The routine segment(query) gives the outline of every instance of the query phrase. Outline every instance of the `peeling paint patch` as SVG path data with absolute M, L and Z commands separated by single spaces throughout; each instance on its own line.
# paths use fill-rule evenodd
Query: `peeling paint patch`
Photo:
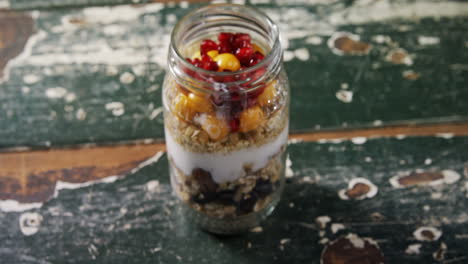
M 0 200 L 0 210 L 4 212 L 19 212 L 39 208 L 42 206 L 42 203 L 21 203 L 15 200 Z
M 53 99 L 57 99 L 62 98 L 67 94 L 67 90 L 65 88 L 61 87 L 56 87 L 54 88 L 48 88 L 45 92 L 47 97 Z
M 292 162 L 288 154 L 286 161 L 286 166 L 285 177 L 288 178 L 292 178 L 294 175 L 294 171 L 292 169 Z
M 368 54 L 372 46 L 367 43 L 359 41 L 360 37 L 357 35 L 347 32 L 334 32 L 327 42 L 328 46 L 334 54 L 341 56 L 344 55 L 363 55 Z
M 345 228 L 345 226 L 343 224 L 339 223 L 333 223 L 331 226 L 331 230 L 333 234 L 335 234 L 341 230 L 344 230 Z
M 23 82 L 27 84 L 34 84 L 40 81 L 41 79 L 41 77 L 35 74 L 26 74 L 28 75 L 23 76 Z
M 396 188 L 400 188 L 405 187 L 417 185 L 425 185 L 434 186 L 444 184 L 452 184 L 458 181 L 462 177 L 456 171 L 450 170 L 444 170 L 440 172 L 426 172 L 419 170 L 410 173 L 406 172 L 393 177 L 389 180 L 392 186 Z
M 85 109 L 79 108 L 76 112 L 75 117 L 76 115 L 76 119 L 81 121 L 86 119 L 86 115 L 87 115 L 85 111 L 83 110 Z
M 160 189 L 159 188 L 160 184 L 158 180 L 152 180 L 146 183 L 146 189 L 150 192 L 155 192 Z
M 367 138 L 365 137 L 353 137 L 355 138 L 351 138 L 351 142 L 355 144 L 359 145 L 363 144 L 367 142 Z
M 328 223 L 331 222 L 331 218 L 330 217 L 325 215 L 326 216 L 320 216 L 315 219 L 315 221 L 317 225 L 320 229 L 325 229 Z
M 308 49 L 304 48 L 299 48 L 294 51 L 294 56 L 298 59 L 302 61 L 306 61 L 309 60 L 310 56 Z
M 435 136 L 440 138 L 449 139 L 453 138 L 454 136 L 454 134 L 452 133 L 437 133 Z
M 305 43 L 314 45 L 318 45 L 322 44 L 323 40 L 320 36 L 312 36 L 308 37 L 305 41 Z
M 43 218 L 40 214 L 36 213 L 24 213 L 20 215 L 19 220 L 19 224 L 21 232 L 26 236 L 30 236 L 33 235 L 38 232 L 40 227 L 43 220 Z
M 442 261 L 445 260 L 445 255 L 447 251 L 447 245 L 443 242 L 441 242 L 439 249 L 434 252 L 433 254 L 433 258 L 438 261 Z
M 349 103 L 352 102 L 353 98 L 353 93 L 354 92 L 345 90 L 341 90 L 337 92 L 336 93 L 335 95 L 337 99 L 345 103 Z
M 151 112 L 151 113 L 149 117 L 150 120 L 153 120 L 162 113 L 164 109 L 162 108 L 164 107 L 159 107 L 155 109 Z
M 418 40 L 419 45 L 435 45 L 440 44 L 440 39 L 439 37 L 431 36 L 420 36 L 419 35 Z
M 376 186 L 371 182 L 367 179 L 363 178 L 354 178 L 348 183 L 348 187 L 347 189 L 343 189 L 338 192 L 338 196 L 343 200 L 351 200 L 349 199 L 361 200 L 367 198 L 372 198 L 377 194 L 378 190 L 377 186 Z
M 114 116 L 120 116 L 124 114 L 125 112 L 124 104 L 120 102 L 110 102 L 105 105 L 105 109 L 109 111 L 111 111 Z
M 255 227 L 251 229 L 250 228 L 250 232 L 255 233 L 259 233 L 263 232 L 263 228 L 260 226 L 256 226 L 258 227 Z
M 421 76 L 420 74 L 412 70 L 406 70 L 402 72 L 402 75 L 404 79 L 414 81 L 414 80 L 418 80 Z
M 411 255 L 419 255 L 420 253 L 420 249 L 422 245 L 423 244 L 415 243 L 417 244 L 412 244 L 408 245 L 408 246 L 405 251 L 406 254 Z
M 413 235 L 417 240 L 422 241 L 435 241 L 439 239 L 441 237 L 442 233 L 439 229 L 433 227 L 429 227 L 425 226 L 426 227 L 420 227 L 416 230 L 413 233 Z
M 360 261 L 355 263 L 384 263 L 384 257 L 376 241 L 370 238 L 362 238 L 354 234 L 349 234 L 346 236 L 340 238 L 332 242 L 322 251 L 321 258 L 321 263 L 324 264 L 349 263 L 353 263 L 357 260 Z
M 412 65 L 413 63 L 413 61 L 409 54 L 408 54 L 406 50 L 399 48 L 400 49 L 396 49 L 389 52 L 385 59 L 385 60 L 394 64 Z
M 121 74 L 119 78 L 120 82 L 124 84 L 128 84 L 132 83 L 135 79 L 135 77 L 132 73 L 126 72 L 125 72 Z

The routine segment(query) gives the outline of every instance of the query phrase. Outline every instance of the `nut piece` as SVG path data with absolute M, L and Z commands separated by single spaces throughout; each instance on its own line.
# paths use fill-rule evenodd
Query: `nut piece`
M 228 135 L 229 131 L 229 127 L 227 123 L 222 119 L 218 119 L 216 116 L 209 114 L 200 114 L 202 115 L 195 117 L 195 122 L 196 122 L 201 125 L 202 129 L 206 132 L 211 139 L 215 141 L 218 141 L 222 139 Z
M 264 120 L 264 116 L 263 112 L 260 108 L 259 106 L 254 106 L 243 111 L 240 116 L 240 124 L 239 131 L 242 132 L 246 132 L 254 130 L 261 126 Z

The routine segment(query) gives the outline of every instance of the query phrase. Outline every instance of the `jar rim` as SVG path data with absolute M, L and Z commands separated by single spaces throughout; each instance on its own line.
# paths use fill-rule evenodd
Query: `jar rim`
M 172 31 L 170 40 L 171 40 L 170 48 L 178 61 L 182 64 L 182 66 L 189 70 L 216 77 L 225 77 L 251 73 L 255 72 L 263 68 L 265 68 L 273 61 L 273 57 L 279 55 L 281 61 L 277 64 L 280 64 L 282 59 L 282 54 L 278 26 L 266 13 L 256 8 L 243 5 L 222 3 L 220 4 L 212 4 L 198 8 L 189 12 L 180 20 L 177 23 Z M 269 31 L 265 33 L 271 34 L 272 44 L 269 51 L 265 56 L 265 58 L 255 65 L 245 69 L 234 72 L 219 72 L 211 71 L 196 67 L 186 60 L 176 45 L 177 42 L 176 37 L 182 29 L 181 27 L 186 25 L 189 19 L 197 14 L 206 12 L 204 11 L 208 10 L 216 8 L 221 10 L 230 9 L 243 9 L 247 11 L 258 15 L 265 19 Z M 240 80 L 236 81 L 223 83 L 227 86 L 231 84 L 241 84 L 245 81 Z M 246 89 L 247 92 L 255 89 Z M 219 82 L 210 82 L 214 84 Z M 169 52 L 169 56 L 171 56 L 171 52 Z M 279 50 L 279 54 L 276 51 Z

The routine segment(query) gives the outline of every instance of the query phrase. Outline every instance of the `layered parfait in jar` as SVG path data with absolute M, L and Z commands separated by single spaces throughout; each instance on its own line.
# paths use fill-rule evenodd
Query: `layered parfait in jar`
M 288 136 L 289 108 L 289 89 L 286 75 L 282 67 L 282 52 L 279 45 L 277 27 L 264 14 L 254 9 L 235 5 L 214 5 L 197 10 L 190 14 L 177 25 L 173 32 L 169 58 L 169 71 L 165 80 L 163 94 L 166 144 L 170 165 L 171 183 L 176 194 L 187 207 L 187 211 L 199 225 L 208 231 L 225 234 L 241 232 L 256 225 L 271 212 L 278 201 L 284 184 L 284 154 Z M 253 30 L 245 25 L 247 18 L 262 20 L 264 29 Z M 199 24 L 195 22 L 200 15 L 207 21 Z M 231 14 L 231 22 L 225 23 Z

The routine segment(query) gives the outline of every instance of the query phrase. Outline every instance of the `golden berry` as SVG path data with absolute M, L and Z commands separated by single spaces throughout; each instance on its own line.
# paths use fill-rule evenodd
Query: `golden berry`
M 193 116 L 194 116 L 195 112 L 190 106 L 189 108 L 189 100 L 187 96 L 180 92 L 174 100 L 173 112 L 180 118 L 186 121 L 188 121 L 192 120 Z
M 239 131 L 242 132 L 246 132 L 251 131 L 256 129 L 263 124 L 264 119 L 264 115 L 263 112 L 259 106 L 254 106 L 243 111 L 240 116 L 240 122 Z
M 263 54 L 264 54 L 263 49 L 259 46 L 256 44 L 252 44 L 252 45 L 254 52 L 259 52 Z
M 229 134 L 229 127 L 227 123 L 224 119 L 217 118 L 215 115 L 207 114 L 201 114 L 194 119 L 208 135 L 212 140 L 217 141 L 221 140 Z
M 276 94 L 276 90 L 275 85 L 276 85 L 276 81 L 273 81 L 268 85 L 262 93 L 258 96 L 257 100 L 260 106 L 265 106 L 274 102 Z
M 219 68 L 218 71 L 222 71 L 227 70 L 234 72 L 239 70 L 241 66 L 239 61 L 236 57 L 236 56 L 230 53 L 222 53 L 212 59 L 216 62 L 217 62 Z
M 201 113 L 208 113 L 212 111 L 213 107 L 211 103 L 207 98 L 203 96 L 195 95 L 194 93 L 190 93 L 188 96 L 188 104 L 187 106 L 193 110 L 193 111 Z
M 207 54 L 207 55 L 213 59 L 214 58 L 217 56 L 218 56 L 219 52 L 216 50 L 210 50 L 212 51 L 208 51 Z

